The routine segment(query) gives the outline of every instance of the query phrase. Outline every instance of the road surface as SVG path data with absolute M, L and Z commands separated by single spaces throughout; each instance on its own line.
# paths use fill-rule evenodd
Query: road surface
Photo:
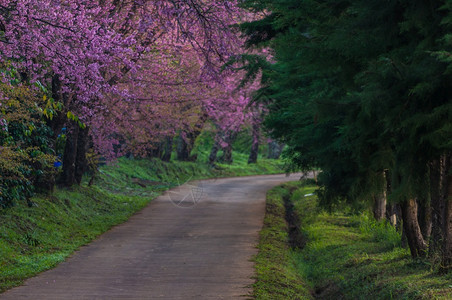
M 156 199 L 125 223 L 115 227 L 90 244 L 83 247 L 59 266 L 26 281 L 24 285 L 10 290 L 0 295 L 0 299 L 43 299 L 47 300 L 58 299 L 174 299 L 224 299 L 243 298 L 250 294 L 253 281 L 254 269 L 251 259 L 257 252 L 258 233 L 262 226 L 265 210 L 265 195 L 267 190 L 283 182 L 297 180 L 300 176 L 271 175 L 201 181 L 163 195 Z

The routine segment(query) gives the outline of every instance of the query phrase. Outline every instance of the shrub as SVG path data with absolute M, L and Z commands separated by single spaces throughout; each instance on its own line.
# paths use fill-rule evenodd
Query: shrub
M 50 147 L 52 132 L 43 119 L 43 112 L 42 108 L 45 104 L 46 97 L 42 92 L 27 84 L 20 82 L 16 73 L 12 70 L 0 67 L 1 72 L 3 76 L 0 80 L 0 197 L 0 207 L 7 207 L 13 205 L 15 201 L 29 199 L 35 191 L 35 185 L 51 187 L 56 170 L 53 166 L 56 159 Z

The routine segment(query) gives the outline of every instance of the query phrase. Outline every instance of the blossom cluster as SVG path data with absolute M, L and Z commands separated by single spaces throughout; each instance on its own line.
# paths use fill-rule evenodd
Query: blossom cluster
M 180 131 L 188 131 L 206 115 L 223 130 L 237 130 L 250 116 L 248 108 L 253 88 L 237 91 L 240 76 L 228 70 L 221 72 L 221 66 L 232 57 L 243 50 L 239 32 L 232 26 L 248 16 L 241 12 L 235 0 L 172 0 L 152 1 L 148 0 L 126 1 L 102 0 L 2 0 L 0 7 L 0 64 L 10 64 L 29 82 L 42 82 L 51 92 L 53 97 L 63 102 L 65 111 L 74 112 L 80 120 L 92 128 L 91 133 L 96 149 L 106 155 L 119 154 L 113 150 L 124 142 L 133 148 L 155 142 Z

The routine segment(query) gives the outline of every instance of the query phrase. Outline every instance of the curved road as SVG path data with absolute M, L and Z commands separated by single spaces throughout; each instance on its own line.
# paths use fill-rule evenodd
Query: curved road
M 258 232 L 262 226 L 265 209 L 265 194 L 268 189 L 283 182 L 297 180 L 300 175 L 271 175 L 201 181 L 194 184 L 196 188 L 188 186 L 161 196 L 125 223 L 112 229 L 87 246 L 83 247 L 65 262 L 55 268 L 26 281 L 24 285 L 0 294 L 0 299 L 78 299 L 227 299 L 243 297 L 250 294 L 254 271 L 253 264 L 250 260 L 257 251 Z M 202 197 L 197 196 L 202 189 Z

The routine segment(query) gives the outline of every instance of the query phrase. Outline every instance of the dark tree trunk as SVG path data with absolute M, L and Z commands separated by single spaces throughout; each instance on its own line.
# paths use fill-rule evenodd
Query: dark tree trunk
M 253 142 L 251 149 L 250 154 L 248 161 L 248 164 L 258 163 L 257 162 L 259 148 L 259 144 Z
M 272 141 L 268 143 L 268 153 L 267 157 L 270 159 L 278 159 L 282 153 L 283 145 L 281 145 L 275 141 Z
M 379 221 L 384 219 L 386 215 L 387 197 L 387 186 L 386 173 L 382 171 L 380 175 L 379 173 L 379 182 L 380 180 L 382 185 L 381 192 L 373 194 L 373 213 L 375 220 Z
M 386 216 L 391 225 L 399 229 L 398 227 L 400 222 L 399 221 L 401 218 L 401 214 L 398 205 L 391 203 L 387 203 L 386 212 Z M 392 191 L 391 180 L 391 174 L 388 169 L 383 173 L 385 174 L 386 188 L 386 198 L 388 198 Z
M 432 210 L 432 230 L 429 245 L 429 256 L 433 257 L 438 256 L 442 256 L 443 248 L 443 242 L 445 239 L 444 230 L 446 215 L 445 217 L 446 205 L 445 199 L 446 173 L 446 156 L 442 156 L 430 163 L 430 198 Z
M 168 162 L 171 160 L 172 149 L 173 145 L 173 137 L 171 136 L 169 136 L 165 138 L 165 141 L 161 158 L 163 161 Z
M 448 197 L 446 211 L 446 219 L 444 231 L 445 231 L 445 239 L 442 262 L 442 271 L 450 271 L 452 268 L 452 178 L 450 178 L 448 185 Z
M 452 162 L 452 157 L 449 153 L 445 158 L 445 167 L 446 173 L 444 194 L 445 204 L 445 220 L 443 228 L 444 235 L 445 239 L 444 241 L 442 262 L 441 266 L 441 270 L 445 272 L 452 270 L 452 176 L 451 172 Z
M 390 224 L 398 229 L 398 230 L 401 229 L 399 225 L 400 224 L 401 216 L 400 210 L 397 204 L 387 204 L 386 211 L 386 217 Z
M 67 118 L 65 112 L 61 111 L 54 115 L 53 115 L 52 119 L 47 119 L 47 125 L 52 129 L 54 136 L 51 147 L 55 150 L 56 146 L 55 144 L 56 140 L 61 133 L 62 129 L 67 122 Z M 60 102 L 67 103 L 67 97 L 63 97 L 61 93 L 61 83 L 58 75 L 53 75 L 51 85 L 52 83 L 52 96 L 55 102 Z
M 183 138 L 181 134 L 177 140 L 176 150 L 177 154 L 177 159 L 181 161 L 195 161 L 197 157 L 192 155 L 191 156 L 192 149 L 193 150 L 196 138 L 199 136 L 200 132 L 196 131 L 197 132 L 189 132 L 185 134 L 185 138 Z
M 185 132 L 185 139 L 182 135 L 182 132 L 179 136 L 176 147 L 177 155 L 177 159 L 183 161 L 195 161 L 197 157 L 195 156 L 191 156 L 191 153 L 194 147 L 195 142 L 198 137 L 201 133 L 208 116 L 207 114 L 203 114 L 195 125 L 191 131 Z
M 252 127 L 252 144 L 250 153 L 248 161 L 248 164 L 255 163 L 257 163 L 258 154 L 259 146 L 260 132 L 260 128 L 259 123 L 255 122 L 254 123 Z
M 218 132 L 215 137 L 213 147 L 212 145 L 211 151 L 209 155 L 208 162 L 211 166 L 212 165 L 217 161 L 217 155 L 220 149 L 221 132 Z
M 190 154 L 187 143 L 184 137 L 182 137 L 182 134 L 180 134 L 177 140 L 176 150 L 177 154 L 177 160 L 184 161 L 188 161 Z M 188 139 L 188 135 L 186 138 Z
M 421 257 L 425 256 L 427 247 L 422 235 L 418 220 L 418 207 L 417 203 L 415 199 L 411 199 L 406 201 L 402 205 L 402 210 L 403 226 L 412 257 Z
M 407 248 L 408 246 L 407 238 L 406 233 L 406 232 L 403 227 L 402 225 L 401 234 L 401 244 L 403 248 Z M 402 223 L 403 225 L 403 222 Z
M 428 244 L 429 243 L 432 230 L 432 211 L 430 203 L 431 202 L 427 199 L 422 199 L 422 201 L 419 201 L 418 212 L 418 218 L 422 234 L 426 243 Z
M 70 127 L 68 130 L 64 152 L 63 161 L 63 169 L 61 181 L 62 185 L 69 187 L 75 184 L 75 172 L 76 168 L 77 148 L 78 135 L 79 131 L 79 126 L 74 122 L 70 122 Z
M 373 212 L 374 218 L 378 221 L 382 220 L 385 218 L 386 214 L 386 194 L 387 193 L 383 192 L 381 193 L 373 196 Z
M 75 180 L 80 186 L 82 179 L 83 175 L 86 171 L 87 170 L 87 166 L 86 151 L 88 150 L 89 132 L 89 128 L 87 127 L 83 129 L 81 127 L 78 132 L 77 147 L 76 151 L 75 170 Z
M 221 158 L 221 162 L 224 163 L 228 164 L 232 164 L 233 160 L 232 155 L 232 144 L 235 139 L 237 135 L 237 132 L 229 131 L 226 135 L 224 141 L 226 144 L 225 148 L 224 146 L 223 148 L 222 146 L 223 154 Z
M 232 152 L 232 145 L 228 143 L 228 145 L 227 146 L 223 148 L 223 154 L 221 158 L 221 162 L 227 164 L 231 164 L 233 163 Z
M 158 143 L 160 144 L 155 144 L 151 145 L 151 146 L 147 151 L 147 157 L 150 158 L 160 158 L 162 153 L 162 149 L 163 145 L 162 144 L 164 143 Z

